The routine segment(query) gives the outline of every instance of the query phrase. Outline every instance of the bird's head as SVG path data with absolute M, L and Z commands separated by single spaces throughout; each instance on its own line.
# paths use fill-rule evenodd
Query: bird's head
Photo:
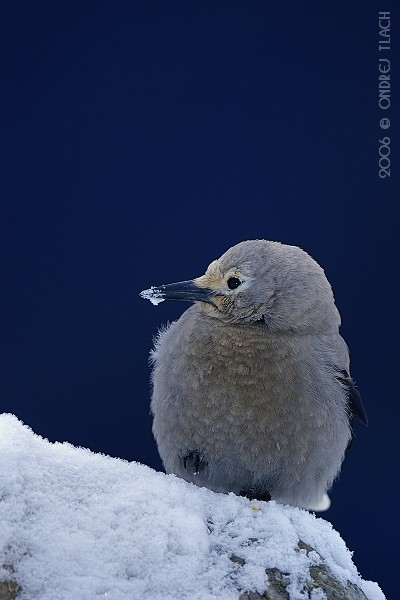
M 305 332 L 337 330 L 340 323 L 340 317 L 335 305 L 331 288 L 321 267 L 305 252 L 297 247 L 266 240 L 248 240 L 233 246 L 218 259 L 211 262 L 204 275 L 188 281 L 158 286 L 141 292 L 141 296 L 157 303 L 167 299 L 183 300 L 197 302 L 204 314 L 230 323 L 251 323 L 262 322 L 272 331 Z

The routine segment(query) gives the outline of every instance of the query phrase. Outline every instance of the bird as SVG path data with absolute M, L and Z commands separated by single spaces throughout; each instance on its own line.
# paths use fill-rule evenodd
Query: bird
M 341 321 L 330 284 L 321 266 L 301 248 L 275 241 L 259 239 L 240 242 L 227 250 L 220 258 L 212 261 L 203 275 L 187 281 L 155 286 L 141 292 L 141 297 L 157 304 L 165 300 L 183 300 L 193 303 L 176 321 L 159 329 L 150 358 L 151 366 L 153 432 L 166 473 L 173 474 L 196 485 L 222 493 L 232 492 L 250 499 L 271 501 L 314 511 L 328 510 L 330 504 L 329 491 L 340 470 L 347 449 L 352 441 L 354 416 L 367 425 L 367 416 L 358 390 L 350 375 L 348 347 L 339 332 Z

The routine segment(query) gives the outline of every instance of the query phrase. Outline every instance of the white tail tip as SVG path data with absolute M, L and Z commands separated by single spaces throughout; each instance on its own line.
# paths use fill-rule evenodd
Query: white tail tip
M 317 512 L 321 511 L 325 511 L 329 509 L 331 502 L 329 497 L 327 493 L 325 493 L 317 502 L 311 505 L 306 507 L 309 510 Z

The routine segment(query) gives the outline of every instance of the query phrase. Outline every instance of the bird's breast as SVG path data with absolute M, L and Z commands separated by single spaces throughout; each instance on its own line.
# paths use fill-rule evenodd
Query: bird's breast
M 272 337 L 262 324 L 246 325 L 226 325 L 194 315 L 190 322 L 182 318 L 167 330 L 160 341 L 157 351 L 158 356 L 154 373 L 153 412 L 165 429 L 169 427 L 179 445 L 178 436 L 183 442 L 189 439 L 194 448 L 207 448 L 216 458 L 225 456 L 228 448 L 248 448 L 247 454 L 252 455 L 250 449 L 256 445 L 266 449 L 261 455 L 272 460 L 281 453 L 284 445 L 289 445 L 301 462 L 307 450 L 308 442 L 302 432 L 306 423 L 313 420 L 316 410 L 315 400 L 306 389 L 305 382 L 311 377 L 307 373 L 307 365 L 302 364 L 302 350 L 293 338 Z
M 154 382 L 162 381 L 171 398 L 178 396 L 178 402 L 187 405 L 191 404 L 211 408 L 215 405 L 223 405 L 225 410 L 230 407 L 243 405 L 246 409 L 260 405 L 273 407 L 282 401 L 282 396 L 292 396 L 295 389 L 300 391 L 302 378 L 298 369 L 302 359 L 302 350 L 294 336 L 276 336 L 270 334 L 263 324 L 227 324 L 195 313 L 190 316 L 190 308 L 181 318 L 162 334 L 156 352 L 156 366 L 154 374 Z

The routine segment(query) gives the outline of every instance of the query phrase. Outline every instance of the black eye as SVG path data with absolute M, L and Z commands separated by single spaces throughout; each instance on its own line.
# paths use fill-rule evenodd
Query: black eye
M 236 277 L 230 277 L 227 281 L 228 288 L 232 290 L 237 288 L 241 283 L 241 280 Z

